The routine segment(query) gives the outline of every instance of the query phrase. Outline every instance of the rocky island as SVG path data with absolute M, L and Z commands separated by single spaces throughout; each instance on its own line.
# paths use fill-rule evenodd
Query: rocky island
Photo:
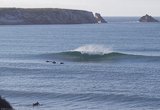
M 51 8 L 30 8 L 26 9 L 22 8 L 0 8 L 0 25 L 16 25 L 41 24 L 85 24 L 98 23 L 100 19 L 101 21 L 102 19 L 102 18 L 97 19 L 92 12 L 80 10 L 63 9 Z M 103 19 L 102 23 L 105 21 Z
M 1 95 L 0 97 L 0 110 L 13 110 L 12 106 L 9 104 L 10 103 L 5 100 L 6 99 L 1 98 Z
M 148 15 L 147 13 L 146 15 L 141 17 L 139 20 L 139 22 L 160 22 L 154 18 L 153 17 Z
M 103 17 L 98 13 L 95 13 L 95 17 L 97 22 L 100 23 L 107 23 L 107 21 L 105 21 Z

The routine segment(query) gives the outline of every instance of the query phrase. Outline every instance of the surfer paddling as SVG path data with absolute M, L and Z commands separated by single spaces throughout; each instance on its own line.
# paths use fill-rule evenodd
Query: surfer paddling
M 55 61 L 51 61 L 47 60 L 46 62 L 48 63 L 57 64 L 57 62 Z M 60 62 L 59 64 L 64 64 L 64 62 Z
M 34 102 L 32 106 L 34 106 L 32 107 L 38 106 L 41 104 L 38 102 L 35 103 Z

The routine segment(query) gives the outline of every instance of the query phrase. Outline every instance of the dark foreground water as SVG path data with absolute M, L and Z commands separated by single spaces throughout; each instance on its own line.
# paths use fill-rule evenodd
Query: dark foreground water
M 40 25 L 0 26 L 0 95 L 8 100 L 16 110 L 159 110 L 160 108 L 160 31 L 160 23 L 152 23 L 124 22 L 120 23 L 116 22 L 105 24 L 67 25 Z M 32 107 L 32 103 L 37 102 L 38 100 L 41 105 L 38 107 Z M 46 61 L 48 60 L 52 60 L 58 62 L 55 64 Z M 64 64 L 60 64 L 60 62 L 64 62 Z

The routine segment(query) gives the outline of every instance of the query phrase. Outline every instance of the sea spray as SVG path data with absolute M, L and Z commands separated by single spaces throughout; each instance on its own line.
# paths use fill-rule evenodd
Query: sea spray
M 91 45 L 87 45 L 81 46 L 71 51 L 75 51 L 80 52 L 83 54 L 87 54 L 96 55 L 97 54 L 98 55 L 102 55 L 107 54 L 112 52 L 112 49 L 111 48 L 107 48 L 103 45 L 99 45 L 95 44 L 97 45 L 93 44 L 89 44 Z

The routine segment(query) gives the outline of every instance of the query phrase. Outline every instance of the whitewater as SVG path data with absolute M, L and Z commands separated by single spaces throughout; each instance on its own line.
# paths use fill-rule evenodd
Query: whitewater
M 110 22 L 107 24 L 95 24 L 73 25 L 24 25 L 4 26 L 0 26 L 0 95 L 4 98 L 9 101 L 15 110 L 159 110 L 160 106 L 160 73 L 160 42 L 160 23 L 147 23 L 147 24 L 135 22 Z M 38 101 L 41 105 L 37 107 L 32 107 L 32 104 Z

